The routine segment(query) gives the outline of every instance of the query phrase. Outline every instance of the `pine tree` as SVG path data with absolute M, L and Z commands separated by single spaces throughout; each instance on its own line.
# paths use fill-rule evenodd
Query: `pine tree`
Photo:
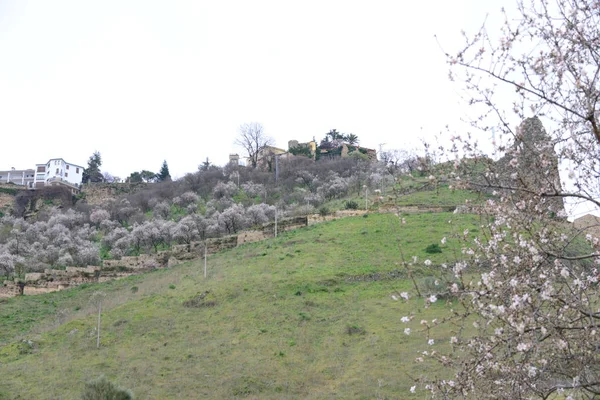
M 83 172 L 82 179 L 82 183 L 95 182 L 103 182 L 104 178 L 100 170 L 100 167 L 102 164 L 100 152 L 95 151 L 88 161 L 88 166 Z
M 171 178 L 166 160 L 164 160 L 161 168 L 158 174 L 157 175 L 157 180 L 160 182 L 165 181 L 169 181 L 172 179 Z

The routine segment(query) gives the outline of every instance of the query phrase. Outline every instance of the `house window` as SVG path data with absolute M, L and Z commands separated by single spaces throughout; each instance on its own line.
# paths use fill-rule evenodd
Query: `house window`
M 79 172 L 79 168 L 76 168 L 76 174 L 80 173 Z
M 67 171 L 69 168 L 69 164 L 67 164 L 66 167 Z
M 65 177 L 68 177 L 68 172 L 65 172 Z
M 57 169 L 56 167 L 56 175 L 58 175 L 59 171 L 58 167 Z

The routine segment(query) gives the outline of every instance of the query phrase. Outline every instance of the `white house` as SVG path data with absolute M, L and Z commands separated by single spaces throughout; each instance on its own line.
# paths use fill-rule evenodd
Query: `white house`
M 61 158 L 50 159 L 46 164 L 37 164 L 34 185 L 36 187 L 49 185 L 55 182 L 65 184 L 69 184 L 78 188 L 81 184 L 84 167 L 67 162 Z
M 14 168 L 9 169 L 11 170 L 0 171 L 0 184 L 9 183 L 13 183 L 19 185 L 27 186 L 31 186 L 31 184 L 34 180 L 34 169 L 17 170 Z

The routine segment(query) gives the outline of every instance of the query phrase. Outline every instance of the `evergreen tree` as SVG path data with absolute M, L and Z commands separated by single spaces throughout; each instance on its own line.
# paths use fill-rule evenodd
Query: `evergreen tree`
M 205 161 L 201 163 L 200 167 L 199 165 L 199 170 L 204 171 L 208 171 L 212 165 L 211 161 L 210 163 L 208 156 Z
M 83 172 L 82 179 L 82 183 L 95 182 L 103 182 L 104 178 L 100 170 L 100 167 L 102 164 L 100 152 L 95 151 L 88 161 L 88 166 Z
M 147 170 L 142 170 L 140 173 L 140 175 L 143 181 L 146 182 L 152 182 L 156 181 L 157 177 L 157 174 Z M 167 176 L 168 174 L 168 167 L 167 169 Z M 165 164 L 166 166 L 166 161 Z
M 132 183 L 138 183 L 143 182 L 142 176 L 141 176 L 140 172 L 134 172 L 130 174 L 131 175 L 127 178 L 127 182 Z
M 172 179 L 171 178 L 166 160 L 164 160 L 161 168 L 158 174 L 157 175 L 157 180 L 160 182 L 166 181 L 170 181 Z

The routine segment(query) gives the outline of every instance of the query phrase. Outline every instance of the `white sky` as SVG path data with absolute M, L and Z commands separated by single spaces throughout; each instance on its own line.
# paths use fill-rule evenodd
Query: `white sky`
M 358 135 L 362 146 L 387 149 L 418 145 L 421 134 L 430 139 L 448 124 L 455 127 L 464 111 L 459 107 L 458 89 L 447 78 L 448 67 L 433 34 L 437 34 L 444 47 L 454 51 L 460 49 L 462 28 L 471 31 L 482 23 L 487 12 L 498 13 L 503 2 L 467 0 L 400 1 L 396 0 L 211 1 L 83 0 L 0 0 L 0 169 L 31 168 L 56 156 L 85 167 L 88 157 L 97 149 L 103 156 L 102 170 L 124 178 L 134 171 L 145 169 L 157 172 L 165 158 L 174 179 L 194 170 L 206 157 L 222 166 L 231 152 L 243 153 L 233 145 L 240 124 L 253 121 L 262 123 L 267 134 L 275 138 L 277 146 L 287 148 L 287 140 L 320 139 L 331 129 Z

